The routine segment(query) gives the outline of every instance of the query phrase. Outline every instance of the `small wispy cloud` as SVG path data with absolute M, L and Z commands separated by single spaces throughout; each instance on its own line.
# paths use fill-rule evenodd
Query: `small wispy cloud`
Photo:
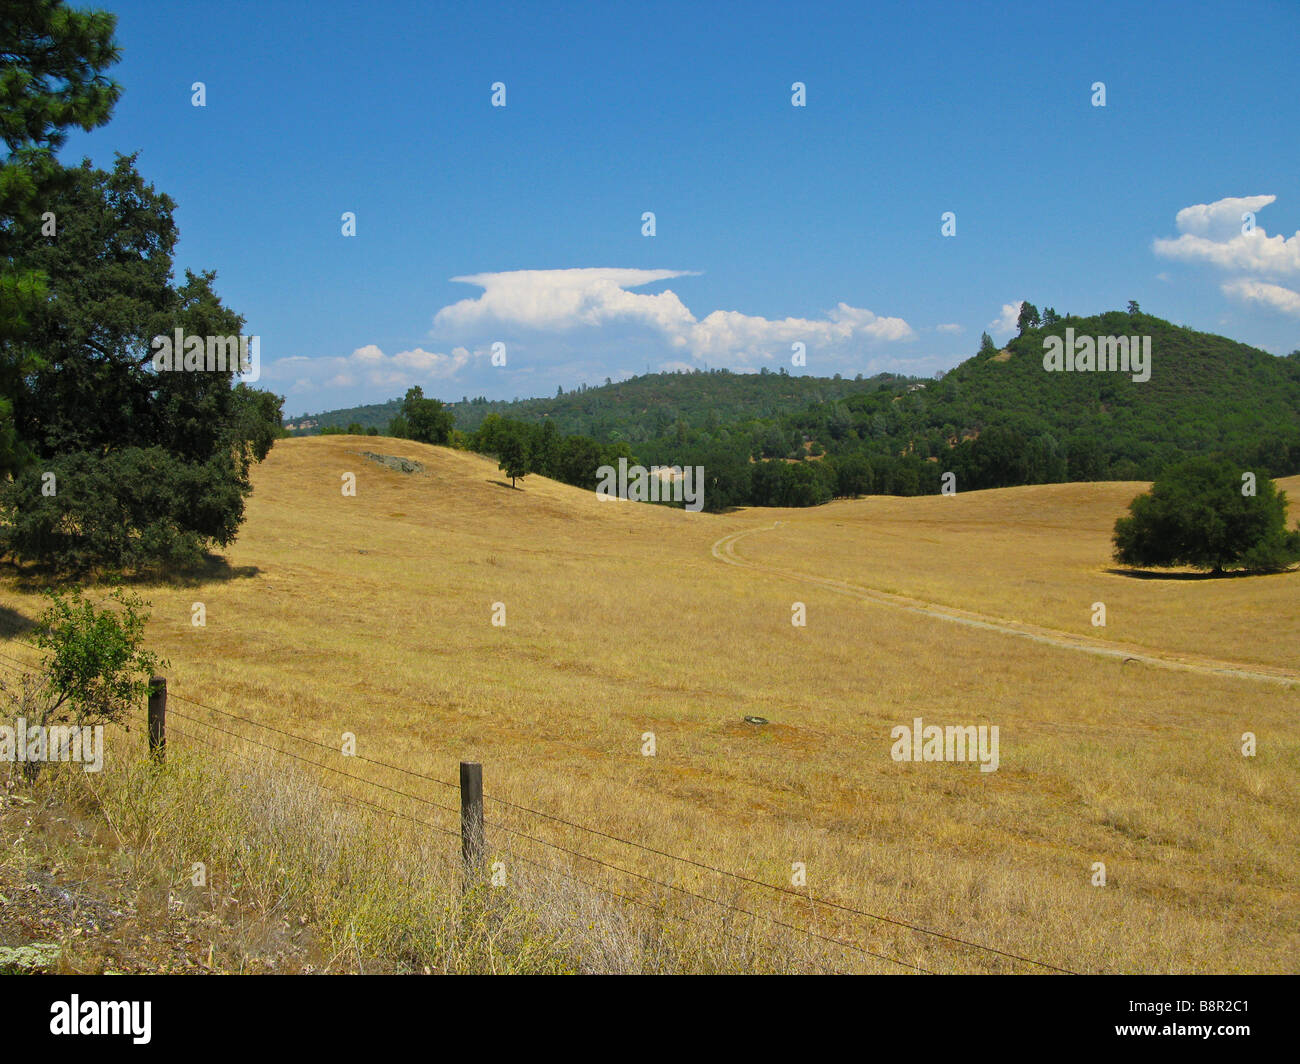
M 416 384 L 449 379 L 477 358 L 487 357 L 487 350 L 473 354 L 465 347 L 455 347 L 448 353 L 431 352 L 418 347 L 388 355 L 373 343 L 356 349 L 348 355 L 311 358 L 296 356 L 269 361 L 263 369 L 269 381 L 293 379 L 287 390 L 290 394 L 310 392 L 321 386 L 328 389 L 381 388 L 394 392 L 404 390 Z
M 987 328 L 994 335 L 1005 335 L 1015 332 L 1018 327 L 1018 320 L 1023 301 L 1017 301 L 1010 303 L 1003 304 L 1000 315 L 988 324 Z
M 1246 279 L 1239 279 L 1221 284 L 1221 289 L 1225 294 L 1242 302 L 1261 304 L 1284 313 L 1300 317 L 1300 293 L 1280 285 Z

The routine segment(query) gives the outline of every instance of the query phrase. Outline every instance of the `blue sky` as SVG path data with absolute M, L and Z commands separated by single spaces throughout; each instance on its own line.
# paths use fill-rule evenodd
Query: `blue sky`
M 897 371 L 929 375 L 973 355 L 984 328 L 1002 341 L 1019 299 L 1084 314 L 1139 301 L 1147 312 L 1284 354 L 1300 346 L 1300 108 L 1294 48 L 1300 37 L 1300 2 L 1150 3 L 715 3 L 499 4 L 106 0 L 118 18 L 123 96 L 109 126 L 70 138 L 62 158 L 110 165 L 115 151 L 138 151 L 141 172 L 178 202 L 178 269 L 216 269 L 218 291 L 261 339 L 261 385 L 285 395 L 288 415 L 399 397 L 411 383 L 440 398 L 531 396 L 665 367 L 786 368 L 821 375 Z M 790 367 L 792 343 L 806 344 L 807 370 Z M 956 213 L 956 236 L 940 235 L 943 212 Z M 343 212 L 356 212 L 356 236 L 342 236 Z M 806 107 L 791 106 L 793 83 L 806 84 Z M 504 82 L 506 107 L 492 107 L 492 83 Z M 206 107 L 191 105 L 195 81 L 205 83 Z M 1257 214 L 1254 233 L 1240 232 L 1244 209 Z M 1091 104 L 1096 81 L 1105 82 L 1106 107 Z M 655 212 L 655 236 L 643 236 L 643 212 Z M 493 343 L 504 344 L 505 366 L 492 365 Z

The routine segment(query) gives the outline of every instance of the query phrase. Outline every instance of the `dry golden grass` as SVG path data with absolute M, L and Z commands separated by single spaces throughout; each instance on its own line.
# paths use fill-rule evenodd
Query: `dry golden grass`
M 244 531 L 227 554 L 234 576 L 193 586 L 150 585 L 152 645 L 168 659 L 172 693 L 307 736 L 335 750 L 350 731 L 360 754 L 454 782 L 458 760 L 482 760 L 488 794 L 773 884 L 789 884 L 792 862 L 806 863 L 809 893 L 1070 969 L 1086 971 L 1287 971 L 1300 964 L 1300 740 L 1300 688 L 1262 680 L 1153 668 L 937 619 L 774 569 L 1172 655 L 1295 670 L 1300 574 L 1225 580 L 1136 579 L 1109 571 L 1109 529 L 1141 484 L 1064 485 L 911 500 L 874 498 L 804 510 L 709 515 L 617 502 L 530 476 L 512 491 L 491 462 L 471 454 L 376 438 L 326 437 L 281 441 L 256 473 Z M 522 876 L 525 855 L 633 895 L 647 886 L 509 834 L 510 827 L 703 894 L 812 926 L 809 907 L 488 801 L 489 844 L 512 847 L 503 863 Z M 820 932 L 934 971 L 1032 971 L 1034 967 L 878 921 L 813 909 Z M 889 729 L 919 716 L 929 723 L 999 725 L 1001 769 L 983 774 L 972 764 L 895 764 Z M 452 807 L 456 792 L 297 744 L 293 749 Z M 455 814 L 391 794 L 365 793 L 454 831 Z M 0 604 L 30 618 L 41 608 L 34 594 L 8 581 Z M 398 474 L 360 456 L 367 449 L 423 462 L 424 474 Z M 904 970 L 845 950 L 831 966 L 864 971 Z M 711 551 L 720 538 L 756 529 L 733 546 L 740 565 L 723 565 Z M 173 710 L 265 737 L 173 698 Z M 792 602 L 807 604 L 808 627 L 791 626 Z M 1108 627 L 1090 625 L 1094 601 L 1106 602 Z M 1258 756 L 1240 754 L 1244 731 L 1258 735 Z M 340 494 L 341 474 L 357 474 L 356 498 Z M 655 733 L 657 756 L 641 756 L 643 732 Z M 205 604 L 207 627 L 190 625 L 193 603 Z M 1107 887 L 1090 885 L 1096 861 L 1107 866 Z M 491 624 L 495 602 L 505 603 L 506 626 Z
M 1043 626 L 1153 650 L 1296 670 L 1300 665 L 1300 570 L 1278 575 L 1217 578 L 1191 571 L 1135 573 L 1111 562 L 1109 545 L 1114 523 L 1134 497 L 1149 487 L 1143 483 L 1099 483 L 1038 486 L 913 499 L 878 497 L 863 501 L 837 501 L 817 510 L 810 519 L 786 521 L 781 528 L 746 538 L 742 553 L 750 562 L 801 571 L 997 618 Z M 1292 517 L 1300 520 L 1300 476 L 1278 481 L 1293 502 Z M 1106 604 L 1106 628 L 1094 628 L 1092 620 L 1096 601 Z M 815 548 L 807 541 L 815 529 Z

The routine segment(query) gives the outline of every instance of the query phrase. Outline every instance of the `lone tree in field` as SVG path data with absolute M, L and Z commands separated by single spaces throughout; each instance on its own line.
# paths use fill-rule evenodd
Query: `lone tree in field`
M 498 445 L 499 468 L 511 479 L 512 487 L 515 487 L 515 479 L 525 477 L 531 470 L 530 456 L 528 442 L 520 432 L 511 430 L 502 433 Z
M 1118 518 L 1114 532 L 1114 558 L 1122 564 L 1145 567 L 1190 566 L 1219 573 L 1227 569 L 1278 571 L 1300 560 L 1300 531 L 1287 530 L 1286 497 L 1268 478 L 1245 474 L 1229 462 L 1198 457 L 1168 470 L 1154 482 L 1150 491 L 1132 500 L 1129 516 Z

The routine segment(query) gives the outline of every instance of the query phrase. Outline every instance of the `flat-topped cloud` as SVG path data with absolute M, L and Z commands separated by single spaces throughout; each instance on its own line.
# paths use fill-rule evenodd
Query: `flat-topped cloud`
M 860 345 L 914 340 L 916 333 L 903 318 L 885 316 L 840 302 L 822 318 L 771 319 L 729 310 L 715 310 L 699 319 L 672 289 L 653 294 L 630 291 L 648 284 L 695 275 L 690 271 L 611 268 L 506 271 L 462 276 L 451 279 L 483 288 L 480 296 L 461 300 L 437 312 L 432 335 L 472 342 L 523 330 L 536 333 L 563 333 L 592 329 L 631 329 L 658 337 L 676 362 L 685 354 L 698 361 L 733 362 L 740 366 L 788 354 L 789 345 L 799 340 L 827 355 L 845 355 Z
M 525 270 L 457 276 L 450 280 L 484 288 L 481 296 L 461 300 L 438 311 L 434 318 L 434 335 L 446 335 L 505 325 L 540 330 L 557 330 L 596 326 L 627 319 L 651 321 L 667 331 L 692 318 L 688 310 L 671 290 L 657 295 L 634 293 L 627 289 L 688 275 L 687 271 L 608 268 L 578 268 L 549 270 Z

